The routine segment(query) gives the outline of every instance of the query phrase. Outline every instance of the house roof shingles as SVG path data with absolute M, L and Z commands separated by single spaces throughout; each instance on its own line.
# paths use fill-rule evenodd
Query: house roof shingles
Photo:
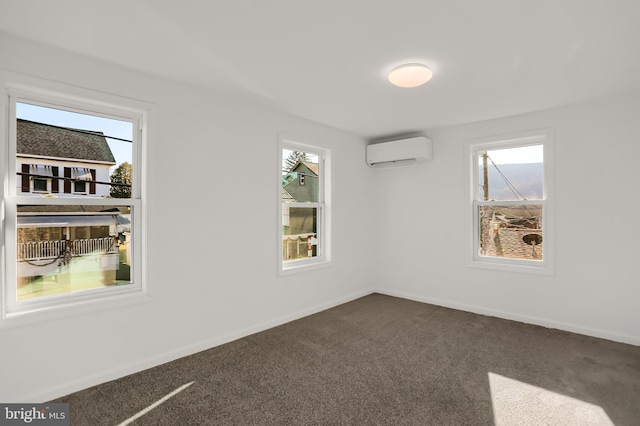
M 17 155 L 34 155 L 48 157 L 103 162 L 117 164 L 104 135 L 100 132 L 82 133 L 87 131 L 78 132 L 79 129 L 73 129 L 54 126 L 22 119 L 17 119 Z
M 299 164 L 303 164 L 305 166 L 312 172 L 317 176 L 319 173 L 319 164 L 317 163 L 308 162 L 304 161 L 300 161 L 291 169 L 293 170 L 297 169 Z
M 281 192 L 282 196 L 282 202 L 291 202 L 295 201 L 294 197 L 283 187 Z

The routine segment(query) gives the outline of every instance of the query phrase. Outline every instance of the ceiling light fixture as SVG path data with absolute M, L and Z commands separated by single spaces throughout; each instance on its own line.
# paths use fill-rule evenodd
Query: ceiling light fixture
M 427 66 L 415 63 L 399 65 L 391 71 L 388 76 L 388 81 L 397 86 L 403 88 L 413 88 L 424 84 L 432 78 L 433 73 Z

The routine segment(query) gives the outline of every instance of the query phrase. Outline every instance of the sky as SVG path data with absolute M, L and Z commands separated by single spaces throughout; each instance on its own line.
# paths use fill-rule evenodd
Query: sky
M 110 119 L 92 115 L 83 114 L 45 107 L 23 103 L 16 103 L 16 116 L 23 119 L 53 125 L 93 131 L 100 131 L 107 135 L 125 139 L 132 140 L 133 126 L 131 122 Z M 124 162 L 132 163 L 132 143 L 110 139 L 106 139 L 109 145 L 117 163 L 112 169 Z
M 529 146 L 486 151 L 495 164 L 511 164 L 534 163 L 543 163 L 543 145 L 533 145 Z

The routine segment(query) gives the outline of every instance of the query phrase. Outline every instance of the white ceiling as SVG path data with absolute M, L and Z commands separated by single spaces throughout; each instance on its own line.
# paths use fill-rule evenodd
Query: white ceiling
M 313 2 L 304 0 L 0 0 L 0 29 L 5 32 L 175 80 L 255 98 L 274 107 L 311 120 L 357 133 L 369 139 L 551 108 L 606 95 L 640 88 L 640 0 L 321 0 Z M 399 89 L 386 82 L 386 72 L 404 62 L 424 62 L 435 72 L 432 81 L 417 89 Z

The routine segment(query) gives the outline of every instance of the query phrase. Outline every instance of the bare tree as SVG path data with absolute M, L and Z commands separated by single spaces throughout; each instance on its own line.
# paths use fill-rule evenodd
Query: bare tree
M 285 162 L 286 170 L 291 171 L 292 168 L 296 165 L 298 161 L 307 161 L 310 159 L 309 158 L 305 152 L 297 151 L 292 151 L 289 155 L 285 160 Z
M 114 198 L 131 198 L 132 171 L 132 167 L 130 163 L 124 162 L 117 167 L 111 175 L 110 178 L 111 183 L 116 183 L 122 185 L 112 185 L 110 189 L 110 196 Z

